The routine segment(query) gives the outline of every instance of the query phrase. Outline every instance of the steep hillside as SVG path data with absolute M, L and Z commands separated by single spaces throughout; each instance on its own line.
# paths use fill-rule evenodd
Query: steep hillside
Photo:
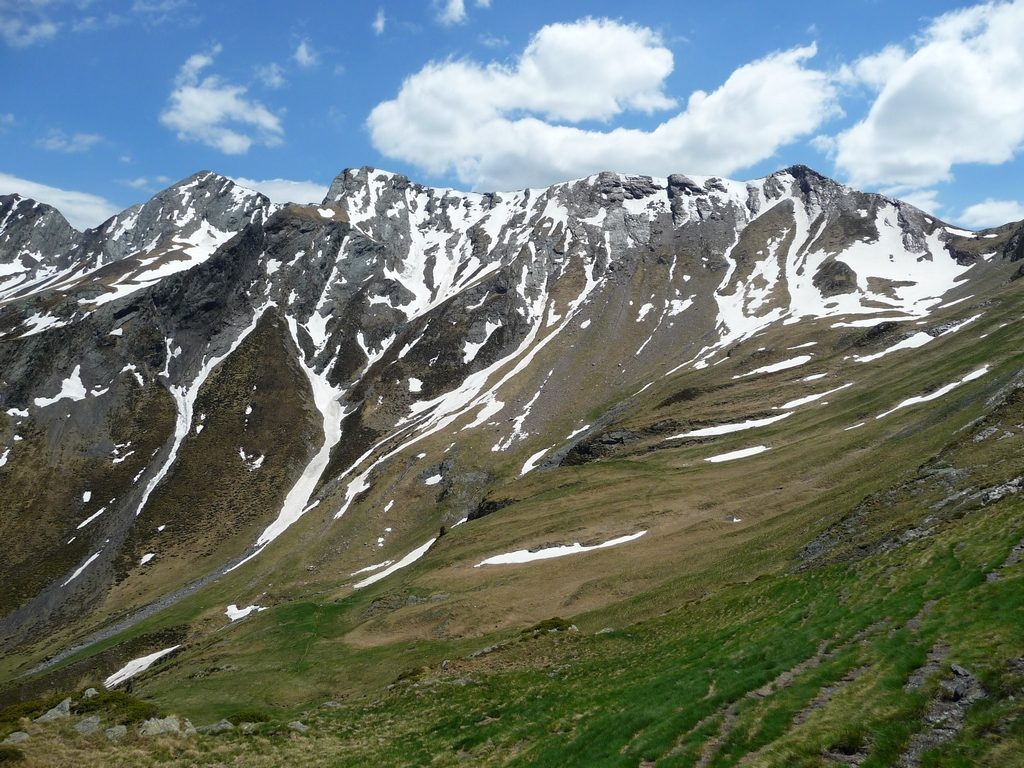
M 0 425 L 0 528 L 7 555 L 0 564 L 0 698 L 6 703 L 98 683 L 133 659 L 168 651 L 131 681 L 135 693 L 201 723 L 256 706 L 271 722 L 250 734 L 160 742 L 181 765 L 245 755 L 250 764 L 388 762 L 669 765 L 1003 764 L 1021 742 L 1020 584 L 1022 407 L 1019 323 L 1024 224 L 973 233 L 955 229 L 905 203 L 852 190 L 799 165 L 751 182 L 675 175 L 660 179 L 606 173 L 540 190 L 477 195 L 425 187 L 370 167 L 341 173 L 320 206 L 278 206 L 218 175 L 201 172 L 84 234 L 72 230 L 56 211 L 18 198 L 0 198 L 0 376 L 5 390 Z M 146 758 L 95 739 L 43 728 L 24 751 L 30 760 L 138 764 Z M 950 742 L 967 763 L 922 754 Z M 282 724 L 299 715 L 316 728 L 300 738 Z

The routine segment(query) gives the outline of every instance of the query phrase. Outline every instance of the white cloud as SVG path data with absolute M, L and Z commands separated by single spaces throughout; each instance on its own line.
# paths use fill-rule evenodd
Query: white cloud
M 371 26 L 375 34 L 379 35 L 383 34 L 386 28 L 387 19 L 384 10 L 381 6 L 377 12 Z
M 437 18 L 440 23 L 447 26 L 465 22 L 467 17 L 464 0 L 443 0 L 438 7 Z
M 728 174 L 771 156 L 778 148 L 814 131 L 835 111 L 835 89 L 828 76 L 804 65 L 816 53 L 813 46 L 778 52 L 738 68 L 715 92 L 694 91 L 684 108 L 651 130 L 581 127 L 572 123 L 608 120 L 630 110 L 650 113 L 676 106 L 664 90 L 673 66 L 673 55 L 651 29 L 603 19 L 586 19 L 570 24 L 552 24 L 538 31 L 515 64 L 480 64 L 467 60 L 432 62 L 406 80 L 395 98 L 377 105 L 366 121 L 374 146 L 385 155 L 409 162 L 433 174 L 454 173 L 462 183 L 486 189 L 543 185 L 605 169 L 661 175 L 676 172 Z
M 1003 164 L 1024 146 L 1024 58 L 1019 51 L 1024 35 L 1024 0 L 1012 2 L 993 2 L 946 14 L 933 21 L 909 50 L 891 46 L 840 71 L 840 82 L 858 82 L 879 91 L 866 117 L 836 137 L 836 165 L 854 185 L 910 191 L 952 179 L 954 165 L 969 163 Z
M 153 191 L 158 188 L 165 186 L 172 181 L 169 177 L 162 175 L 158 175 L 153 177 L 139 177 L 132 179 L 123 180 L 122 183 L 134 189 L 146 191 Z
M 64 190 L 24 179 L 8 174 L 0 172 L 0 194 L 10 194 L 15 193 L 50 205 L 58 209 L 75 228 L 82 229 L 97 226 L 121 210 L 115 204 L 99 196 L 82 192 Z
M 478 39 L 481 44 L 489 48 L 501 48 L 506 46 L 509 44 L 509 40 L 502 36 L 498 36 L 491 34 L 481 34 Z
M 289 202 L 302 203 L 320 203 L 327 194 L 328 186 L 311 181 L 298 181 L 282 179 L 255 180 L 240 177 L 233 179 L 239 185 L 255 190 L 264 194 L 276 203 L 285 203 Z
M 101 135 L 89 133 L 75 133 L 69 136 L 58 130 L 53 130 L 44 138 L 37 140 L 36 145 L 49 151 L 55 151 L 67 153 L 80 153 L 88 151 L 104 139 Z
M 299 66 L 305 68 L 310 68 L 316 65 L 318 61 L 318 54 L 310 43 L 308 39 L 303 39 L 297 47 L 293 55 L 294 59 Z
M 0 113 L 0 127 L 4 127 L 12 125 L 15 123 L 15 116 L 11 113 Z
M 28 19 L 5 15 L 4 19 L 0 17 L 0 37 L 9 47 L 22 48 L 49 41 L 55 37 L 59 29 L 58 24 L 47 18 Z
M 188 59 L 179 71 L 166 108 L 160 116 L 161 123 L 177 132 L 178 139 L 197 141 L 228 154 L 245 154 L 254 143 L 270 146 L 280 144 L 284 132 L 279 118 L 258 102 L 247 98 L 247 88 L 226 83 L 213 74 L 200 78 L 201 72 L 212 64 L 221 47 L 217 45 L 208 53 L 195 54 Z
M 286 81 L 283 75 L 283 71 L 277 63 L 272 63 L 267 65 L 257 67 L 256 73 L 265 87 L 272 89 L 279 89 L 285 85 Z
M 188 0 L 135 0 L 130 9 L 146 26 L 158 26 L 170 22 L 191 22 L 195 23 L 198 19 L 193 10 L 193 3 Z
M 1024 204 L 1015 200 L 997 200 L 989 198 L 981 202 L 967 207 L 958 218 L 959 223 L 978 229 L 997 226 L 1024 219 Z
M 483 8 L 490 8 L 491 4 L 491 0 L 475 0 L 475 6 Z
M 907 60 L 908 56 L 904 49 L 896 45 L 890 45 L 876 53 L 859 58 L 853 65 L 842 65 L 837 73 L 837 80 L 843 84 L 852 85 L 864 85 L 875 90 L 880 90 Z

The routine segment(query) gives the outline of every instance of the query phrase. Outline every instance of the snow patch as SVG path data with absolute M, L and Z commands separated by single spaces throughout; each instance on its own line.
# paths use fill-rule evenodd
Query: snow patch
M 962 385 L 982 377 L 989 372 L 990 366 L 987 364 L 981 368 L 971 372 L 966 375 L 959 380 L 946 385 L 931 393 L 926 395 L 912 397 L 905 400 L 900 403 L 893 408 L 880 414 L 875 417 L 876 420 L 882 419 L 898 410 L 917 404 L 934 400 L 947 394 Z
M 181 647 L 180 645 L 176 645 L 133 660 L 129 662 L 122 668 L 105 679 L 103 684 L 105 688 L 110 689 L 122 683 L 146 670 L 157 661 Z
M 353 589 L 360 589 L 382 580 L 393 573 L 410 565 L 424 555 L 436 540 L 436 538 L 432 538 L 427 542 L 414 550 L 397 562 L 391 565 L 384 570 L 367 578 L 353 585 Z
M 225 613 L 232 623 L 244 618 L 254 612 L 260 612 L 269 609 L 255 604 L 240 609 L 236 604 L 231 604 L 225 609 Z
M 720 463 L 748 457 L 762 453 L 768 450 L 767 446 L 761 445 L 738 450 L 706 458 L 705 461 L 713 463 Z
M 34 402 L 37 407 L 46 407 L 65 399 L 69 399 L 73 401 L 80 401 L 85 399 L 87 391 L 81 378 L 80 371 L 81 365 L 76 365 L 70 375 L 62 382 L 60 390 L 57 395 L 52 398 L 39 397 L 34 399 Z
M 733 376 L 734 379 L 760 374 L 776 372 L 803 365 L 811 361 L 812 356 L 808 355 L 802 355 L 796 357 L 761 367 L 740 375 Z
M 699 429 L 665 438 L 663 442 L 671 440 L 722 435 L 769 425 L 789 417 L 793 413 L 785 413 L 781 415 L 735 423 L 727 423 Z
M 88 566 L 98 558 L 102 551 L 101 549 L 89 557 L 82 565 L 78 567 L 66 581 L 61 584 L 61 587 L 65 587 L 83 573 Z
M 572 544 L 545 548 L 536 551 L 520 550 L 497 555 L 487 558 L 474 566 L 476 568 L 487 565 L 519 564 L 541 560 L 551 559 L 612 547 L 638 539 L 646 534 L 646 529 L 636 533 L 612 539 L 596 545 L 585 546 L 577 542 Z

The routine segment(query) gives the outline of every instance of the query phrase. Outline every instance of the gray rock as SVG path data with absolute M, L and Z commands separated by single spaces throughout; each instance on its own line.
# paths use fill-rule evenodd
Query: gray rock
M 82 720 L 74 726 L 76 731 L 82 734 L 89 735 L 97 732 L 100 727 L 100 717 L 93 715 Z
M 7 736 L 2 743 L 5 744 L 18 744 L 30 740 L 30 735 L 23 731 L 16 731 Z
M 115 742 L 119 741 L 127 735 L 127 727 L 123 725 L 118 725 L 110 728 L 106 729 L 105 733 L 108 740 Z
M 196 735 L 197 731 L 196 727 L 192 723 L 189 719 L 185 719 L 183 725 L 183 732 L 185 736 L 191 736 Z
M 140 726 L 139 733 L 142 736 L 153 736 L 171 733 L 180 733 L 181 727 L 180 722 L 176 716 L 169 716 L 165 718 L 154 718 L 147 720 Z
M 256 723 L 243 723 L 240 727 L 241 732 L 244 734 L 251 734 L 257 731 L 260 725 Z
M 196 729 L 199 733 L 206 734 L 215 734 L 233 730 L 235 725 L 226 719 L 222 719 L 222 720 L 212 724 L 202 726 Z
M 87 701 L 99 695 L 98 689 L 90 687 L 84 692 L 83 696 Z
M 66 698 L 43 715 L 34 720 L 38 723 L 44 723 L 66 718 L 70 717 L 70 712 L 71 698 Z
M 304 734 L 310 732 L 310 727 L 306 725 L 300 721 L 293 721 L 288 724 L 289 729 L 299 732 Z
M 326 701 L 323 705 L 324 708 L 333 709 L 337 709 L 343 706 L 341 703 L 331 700 L 330 701 Z

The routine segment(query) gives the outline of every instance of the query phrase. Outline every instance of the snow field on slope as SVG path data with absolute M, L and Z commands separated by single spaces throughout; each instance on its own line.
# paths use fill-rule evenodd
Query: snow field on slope
M 875 417 L 877 421 L 901 409 L 940 398 L 962 385 L 980 378 L 987 374 L 990 369 L 990 365 L 986 365 L 967 374 L 960 379 L 944 386 L 928 394 L 919 396 L 915 396 L 904 400 L 891 409 L 883 412 Z
M 361 581 L 353 585 L 353 589 L 360 589 L 373 584 L 383 579 L 397 571 L 410 565 L 419 559 L 426 553 L 436 540 L 436 538 L 432 538 L 424 544 L 418 547 L 398 561 L 392 564 L 382 571 L 372 575 Z
M 598 550 L 616 546 L 638 539 L 646 534 L 646 529 L 638 532 L 609 540 L 596 545 L 584 546 L 578 542 L 568 545 L 564 545 L 546 548 L 535 551 L 521 550 L 500 554 L 487 558 L 474 566 L 476 568 L 487 565 L 521 564 L 536 561 L 556 558 Z
M 130 661 L 123 667 L 105 679 L 103 684 L 105 688 L 110 689 L 145 671 L 157 661 L 167 655 L 178 649 L 181 645 L 176 645 Z
M 769 450 L 767 446 L 759 445 L 704 458 L 705 462 L 718 463 L 730 461 L 748 457 L 762 453 Z

